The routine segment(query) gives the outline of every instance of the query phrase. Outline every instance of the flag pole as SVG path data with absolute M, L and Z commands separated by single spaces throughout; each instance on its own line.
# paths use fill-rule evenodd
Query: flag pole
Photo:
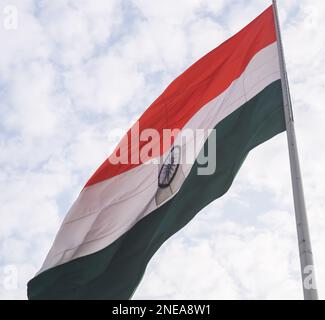
M 307 218 L 303 187 L 298 154 L 293 115 L 292 106 L 285 61 L 281 35 L 277 5 L 277 0 L 273 0 L 273 5 L 276 31 L 278 48 L 282 86 L 286 127 L 289 153 L 292 184 L 297 232 L 298 238 L 300 259 L 304 298 L 306 300 L 318 300 L 318 295 L 315 280 L 314 265 Z

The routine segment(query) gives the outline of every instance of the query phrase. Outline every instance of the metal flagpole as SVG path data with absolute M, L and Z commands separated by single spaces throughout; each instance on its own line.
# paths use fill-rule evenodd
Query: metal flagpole
M 278 12 L 276 0 L 272 0 L 273 4 L 275 20 L 278 48 L 282 86 L 286 127 L 289 153 L 293 194 L 297 229 L 299 248 L 304 297 L 305 300 L 318 300 L 318 295 L 315 280 L 313 258 L 310 239 L 304 196 L 301 173 L 297 148 L 293 114 L 287 74 L 280 29 Z

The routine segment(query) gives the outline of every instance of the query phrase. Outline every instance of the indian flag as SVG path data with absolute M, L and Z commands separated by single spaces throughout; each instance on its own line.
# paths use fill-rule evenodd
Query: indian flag
M 144 274 L 147 264 L 163 243 L 188 223 L 203 208 L 226 193 L 250 150 L 285 130 L 279 59 L 273 10 L 271 6 L 237 34 L 203 57 L 172 82 L 127 133 L 111 156 L 101 165 L 85 186 L 65 218 L 52 246 L 40 270 L 28 284 L 28 298 L 33 299 L 130 299 Z

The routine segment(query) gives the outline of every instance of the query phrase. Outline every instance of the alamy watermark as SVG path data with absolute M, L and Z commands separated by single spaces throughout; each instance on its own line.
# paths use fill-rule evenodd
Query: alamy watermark
M 159 130 L 151 128 L 140 129 L 138 121 L 125 136 L 123 136 L 120 142 L 111 155 L 107 160 L 113 165 L 125 165 L 154 164 L 162 164 L 193 165 L 196 161 L 197 165 L 197 175 L 212 175 L 216 169 L 217 152 L 216 151 L 216 129 L 193 129 L 189 128 L 179 129 L 163 129 Z M 115 140 L 119 133 L 113 130 L 111 140 Z M 173 151 L 177 150 L 177 154 Z
M 13 265 L 6 265 L 0 268 L 0 285 L 3 289 L 8 290 L 16 290 L 18 287 L 18 270 L 17 266 Z
M 4 29 L 9 31 L 12 30 L 17 30 L 18 28 L 18 8 L 14 5 L 10 5 L 8 4 L 2 8 L 2 24 Z
M 303 285 L 305 289 L 310 290 L 314 289 L 315 290 L 317 289 L 316 286 L 315 276 L 314 267 L 313 265 L 307 265 L 309 266 L 305 266 L 304 270 L 303 274 L 304 273 Z

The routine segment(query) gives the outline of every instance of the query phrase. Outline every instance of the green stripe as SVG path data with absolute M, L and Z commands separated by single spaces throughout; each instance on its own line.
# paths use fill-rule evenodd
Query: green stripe
M 141 280 L 150 259 L 165 241 L 183 227 L 203 208 L 216 199 L 222 196 L 230 187 L 238 171 L 250 150 L 281 132 L 285 130 L 282 97 L 281 83 L 279 79 L 270 85 L 248 102 L 230 115 L 216 126 L 217 146 L 216 144 L 217 169 L 213 175 L 205 176 L 197 176 L 198 163 L 195 163 L 190 173 L 179 192 L 168 202 L 141 220 L 131 229 L 113 243 L 101 251 L 74 260 L 46 271 L 31 280 L 28 284 L 28 298 L 33 299 L 129 299 L 132 295 Z

